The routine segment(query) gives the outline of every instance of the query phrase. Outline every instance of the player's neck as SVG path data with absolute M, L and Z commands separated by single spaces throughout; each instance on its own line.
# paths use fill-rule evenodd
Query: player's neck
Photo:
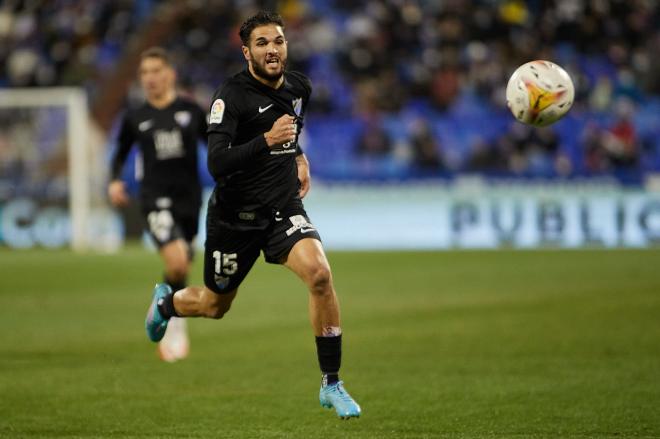
M 158 109 L 163 109 L 170 105 L 176 98 L 176 93 L 174 90 L 170 90 L 165 93 L 159 96 L 147 96 L 147 100 L 150 105 Z
M 256 80 L 265 85 L 274 89 L 278 89 L 284 81 L 284 75 L 280 76 L 277 80 L 269 80 L 258 75 L 254 71 L 251 64 L 249 64 L 248 67 L 250 73 Z

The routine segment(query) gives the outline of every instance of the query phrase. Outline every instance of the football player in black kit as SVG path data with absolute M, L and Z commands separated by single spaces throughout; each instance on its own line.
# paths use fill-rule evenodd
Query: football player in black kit
M 111 165 L 111 181 L 107 190 L 111 203 L 116 206 L 123 206 L 129 202 L 124 182 L 120 179 L 122 169 L 130 150 L 134 144 L 138 144 L 142 162 L 142 178 L 140 184 L 140 204 L 147 231 L 158 247 L 165 266 L 164 281 L 176 290 L 186 287 L 192 256 L 192 242 L 197 233 L 201 200 L 201 187 L 198 174 L 198 140 L 206 143 L 207 133 L 206 113 L 194 102 L 177 96 L 175 86 L 176 74 L 166 51 L 161 48 L 151 48 L 142 53 L 139 68 L 139 78 L 147 100 L 144 104 L 125 113 L 117 139 L 118 146 Z M 158 347 L 161 358 L 167 361 L 173 361 L 187 357 L 189 346 L 185 319 L 174 319 Z
M 247 69 L 233 76 L 215 93 L 210 114 L 208 167 L 216 183 L 208 208 L 204 266 L 204 287 L 190 287 L 174 292 L 165 284 L 156 285 L 146 320 L 147 332 L 152 341 L 158 341 L 172 316 L 220 318 L 228 311 L 241 283 L 262 251 L 267 262 L 281 264 L 293 271 L 309 288 L 309 310 L 322 376 L 320 400 L 322 406 L 335 409 L 339 417 L 346 419 L 360 416 L 361 409 L 344 388 L 338 376 L 341 359 L 341 334 L 338 302 L 329 265 L 317 231 L 307 216 L 301 200 L 309 190 L 310 180 L 308 163 L 297 142 L 311 91 L 310 81 L 300 73 L 286 71 L 287 43 L 283 31 L 284 25 L 279 15 L 261 12 L 246 21 L 240 28 L 243 54 L 247 62 Z

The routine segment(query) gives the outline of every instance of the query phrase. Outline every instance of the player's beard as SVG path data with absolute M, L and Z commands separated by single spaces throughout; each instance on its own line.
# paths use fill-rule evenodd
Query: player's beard
M 255 74 L 260 77 L 269 81 L 276 81 L 280 79 L 283 75 L 285 70 L 286 64 L 286 59 L 278 58 L 280 67 L 279 71 L 276 73 L 269 73 L 265 65 L 266 65 L 266 58 L 264 58 L 263 64 L 254 62 L 251 64 Z

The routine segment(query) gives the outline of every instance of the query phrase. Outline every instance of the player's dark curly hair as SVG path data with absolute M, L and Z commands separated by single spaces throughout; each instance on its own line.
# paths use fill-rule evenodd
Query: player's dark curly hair
M 253 30 L 257 27 L 270 24 L 275 24 L 284 28 L 284 22 L 282 18 L 279 14 L 262 10 L 255 15 L 247 19 L 241 26 L 239 31 L 239 35 L 244 46 L 249 46 L 250 36 Z

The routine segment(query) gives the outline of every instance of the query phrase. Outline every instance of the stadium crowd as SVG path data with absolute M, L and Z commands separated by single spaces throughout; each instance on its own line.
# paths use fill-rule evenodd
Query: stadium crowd
M 160 44 L 173 51 L 182 84 L 206 106 L 216 85 L 243 67 L 236 28 L 243 18 L 261 6 L 279 10 L 287 22 L 287 34 L 290 40 L 290 67 L 307 72 L 315 87 L 310 113 L 309 159 L 329 157 L 327 149 L 335 150 L 334 161 L 319 160 L 313 169 L 326 178 L 398 178 L 451 175 L 456 172 L 478 172 L 497 175 L 570 177 L 620 172 L 637 180 L 646 172 L 660 171 L 660 58 L 660 6 L 653 0 L 579 0 L 529 1 L 453 0 L 430 2 L 420 0 L 360 1 L 344 0 L 320 1 L 187 0 L 187 13 L 168 29 Z M 0 7 L 0 87 L 83 85 L 93 101 L 125 52 L 171 2 L 152 0 L 102 0 L 91 2 L 76 0 L 7 0 Z M 577 92 L 575 106 L 566 121 L 541 131 L 517 124 L 505 111 L 504 90 L 508 76 L 518 65 L 533 59 L 550 59 L 565 67 L 574 80 Z

